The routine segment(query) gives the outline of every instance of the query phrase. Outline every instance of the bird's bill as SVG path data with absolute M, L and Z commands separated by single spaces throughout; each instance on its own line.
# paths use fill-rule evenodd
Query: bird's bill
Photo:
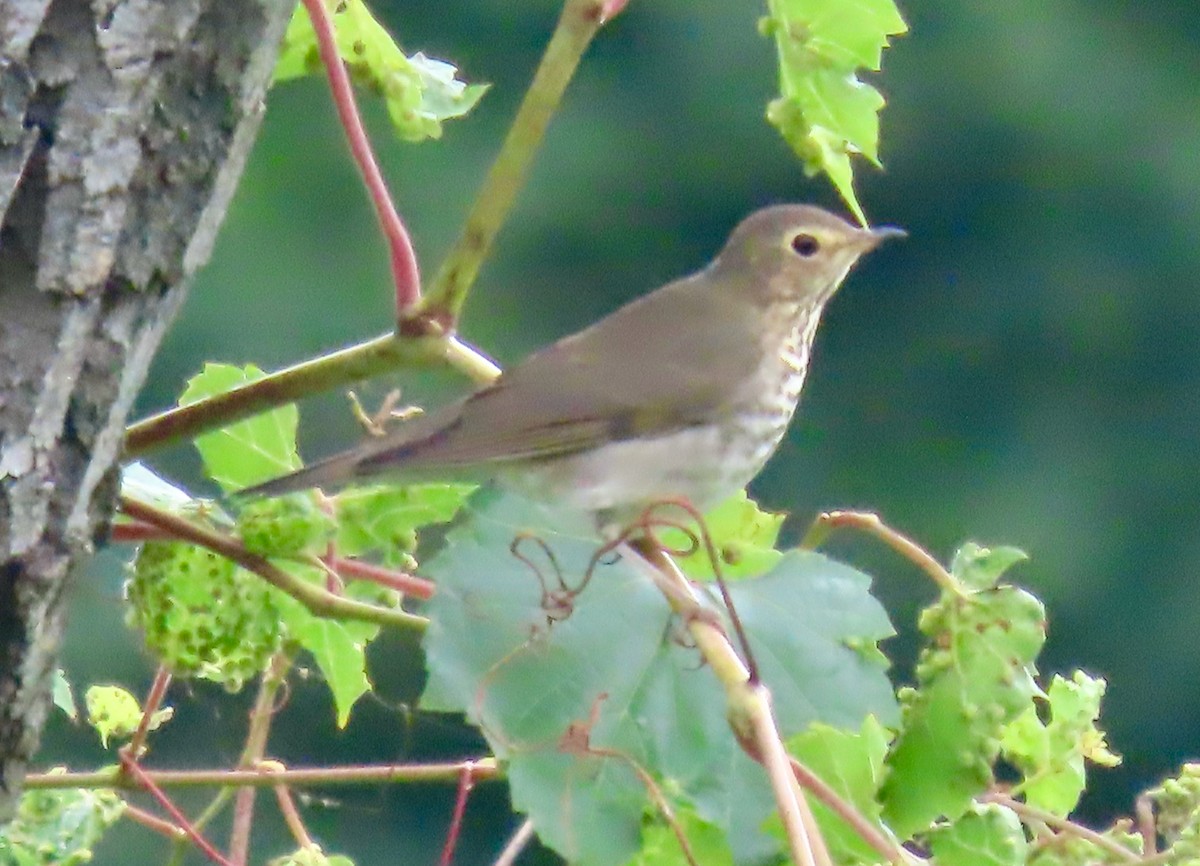
M 886 240 L 893 238 L 902 238 L 907 237 L 908 233 L 899 227 L 889 226 L 885 226 L 862 230 L 859 236 L 863 252 L 870 251 Z

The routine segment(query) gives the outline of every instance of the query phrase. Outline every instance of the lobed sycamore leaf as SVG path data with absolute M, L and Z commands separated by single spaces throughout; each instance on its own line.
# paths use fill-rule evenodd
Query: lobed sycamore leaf
M 1024 866 L 1029 848 L 1019 817 L 1012 811 L 1002 805 L 974 803 L 964 814 L 950 824 L 936 827 L 929 835 L 930 849 L 938 866 Z
M 388 564 L 411 568 L 409 557 L 416 550 L 417 530 L 428 525 L 445 523 L 453 519 L 474 488 L 473 485 L 438 483 L 400 486 L 379 486 L 348 488 L 336 496 L 335 505 L 338 521 L 337 548 L 342 555 L 358 556 L 370 551 L 378 552 Z
M 426 567 L 440 587 L 429 606 L 426 652 L 430 675 L 421 703 L 423 710 L 463 712 L 480 727 L 495 753 L 507 763 L 514 806 L 529 814 L 541 839 L 569 860 L 588 866 L 615 866 L 635 855 L 648 796 L 635 765 L 725 834 L 738 861 L 772 856 L 779 845 L 759 829 L 774 804 L 762 769 L 744 754 L 728 727 L 723 688 L 700 659 L 654 586 L 619 556 L 603 557 L 584 590 L 572 599 L 563 589 L 578 587 L 598 548 L 590 519 L 549 511 L 512 495 L 489 490 L 476 495 L 467 506 L 467 517 L 448 534 L 446 546 Z M 732 592 L 775 702 L 778 723 L 786 735 L 794 735 L 816 720 L 857 729 L 868 713 L 894 722 L 897 711 L 876 642 L 892 633 L 885 613 L 869 594 L 868 577 L 815 553 L 794 550 L 782 556 L 769 574 L 735 583 Z M 546 604 L 547 590 L 569 605 Z
M 329 4 L 339 54 L 355 83 L 384 98 L 391 121 L 398 135 L 405 140 L 414 141 L 441 137 L 441 122 L 468 114 L 488 89 L 488 85 L 467 84 L 457 78 L 457 70 L 452 64 L 417 53 L 407 57 L 361 0 L 340 0 Z M 303 6 L 298 5 L 287 28 L 274 76 L 275 83 L 322 71 L 313 26 Z
M 1016 790 L 1031 805 L 1064 818 L 1074 809 L 1086 784 L 1085 760 L 1112 767 L 1121 760 L 1106 747 L 1104 733 L 1096 727 L 1106 683 L 1077 670 L 1070 681 L 1056 675 L 1047 691 L 1048 722 L 1042 722 L 1036 707 L 1030 706 L 1004 730 L 1001 740 L 1003 754 L 1024 776 Z
M 779 61 L 780 96 L 768 105 L 767 116 L 798 155 L 809 173 L 825 172 L 860 221 L 867 223 L 853 189 L 851 155 L 861 154 L 878 166 L 879 111 L 886 102 L 877 90 L 857 78 L 859 68 L 879 71 L 882 51 L 891 37 L 905 33 L 908 28 L 892 0 L 768 0 L 768 14 L 761 29 L 774 40 Z
M 1029 707 L 1039 690 L 1033 679 L 1033 664 L 1045 638 L 1045 614 L 1038 599 L 1009 585 L 962 595 L 944 591 L 940 599 L 922 614 L 919 625 L 928 642 L 917 664 L 917 688 L 902 693 L 903 719 L 900 733 L 888 757 L 889 772 L 881 791 L 884 820 L 902 840 L 926 829 L 932 821 L 943 816 L 953 820 L 965 813 L 972 798 L 992 782 L 992 765 L 1000 751 L 1000 737 L 1005 727 Z
M 195 444 L 201 456 L 206 474 L 226 492 L 236 491 L 300 468 L 301 462 L 296 447 L 298 412 L 294 405 L 289 404 L 196 437 Z M 266 374 L 254 365 L 243 367 L 207 362 L 202 371 L 191 379 L 179 400 L 179 405 L 184 406 L 262 378 Z

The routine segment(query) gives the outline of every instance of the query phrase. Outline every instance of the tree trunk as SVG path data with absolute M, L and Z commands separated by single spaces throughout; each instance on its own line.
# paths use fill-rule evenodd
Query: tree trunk
M 0 820 L 9 815 L 45 718 L 64 619 L 65 588 L 106 531 L 117 486 L 117 466 L 126 417 L 165 329 L 183 299 L 190 276 L 206 259 L 260 122 L 265 92 L 292 0 L 0 0 Z

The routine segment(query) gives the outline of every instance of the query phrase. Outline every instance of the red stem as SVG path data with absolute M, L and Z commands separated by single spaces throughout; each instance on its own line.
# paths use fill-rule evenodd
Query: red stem
M 469 795 L 474 785 L 475 775 L 475 768 L 473 762 L 468 761 L 464 765 L 459 776 L 459 780 L 451 823 L 443 849 L 439 866 L 450 866 L 460 833 L 466 806 Z
M 119 754 L 122 767 L 132 777 L 149 793 L 208 858 L 219 866 L 231 866 L 230 862 L 196 830 L 184 814 L 145 773 L 134 758 L 123 750 Z
M 152 718 L 161 705 L 171 681 L 171 673 L 165 666 L 159 665 L 150 689 L 145 699 L 142 718 L 128 745 L 130 753 L 136 758 L 140 758 L 152 722 Z
M 313 26 L 322 63 L 327 72 L 338 117 L 346 135 L 352 155 L 373 203 L 381 229 L 389 245 L 391 267 L 395 293 L 397 321 L 420 300 L 420 279 L 418 263 L 410 238 L 398 214 L 376 160 L 357 107 L 348 75 L 338 53 L 333 22 L 322 0 L 302 0 Z

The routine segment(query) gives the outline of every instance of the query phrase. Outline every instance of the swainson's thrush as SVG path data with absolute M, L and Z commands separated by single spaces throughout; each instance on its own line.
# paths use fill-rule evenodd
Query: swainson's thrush
M 699 508 L 709 507 L 749 483 L 775 451 L 796 409 L 821 311 L 858 258 L 900 229 L 861 229 L 819 208 L 786 204 L 756 211 L 738 225 L 715 260 L 700 272 L 668 284 L 628 304 L 589 327 L 531 355 L 478 392 L 323 461 L 245 492 L 269 496 L 311 487 L 383 480 L 407 481 L 440 478 L 492 479 L 540 501 L 592 512 L 603 527 L 635 518 L 644 508 L 667 498 L 682 498 Z

